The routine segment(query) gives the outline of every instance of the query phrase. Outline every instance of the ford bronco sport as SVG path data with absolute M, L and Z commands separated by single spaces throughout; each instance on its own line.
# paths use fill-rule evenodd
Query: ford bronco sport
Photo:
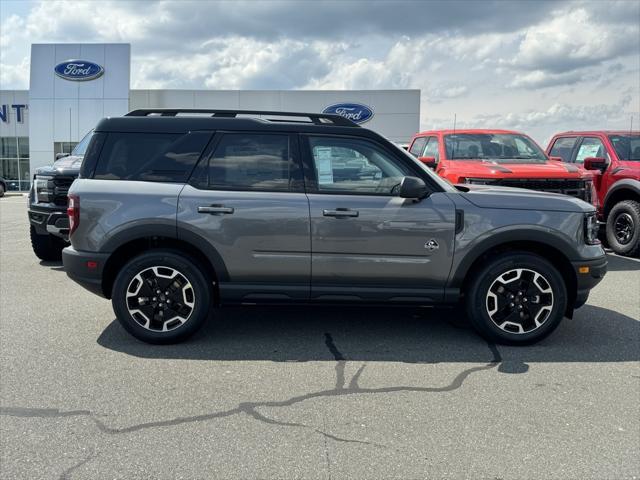
M 127 331 L 150 344 L 177 342 L 194 333 L 208 318 L 211 306 L 238 303 L 338 303 L 430 305 L 463 301 L 474 328 L 493 341 L 516 344 L 532 343 L 544 337 L 586 300 L 589 292 L 606 273 L 606 258 L 598 240 L 594 206 L 569 196 L 490 186 L 453 187 L 392 142 L 340 116 L 330 114 L 211 110 L 136 110 L 123 117 L 99 121 L 76 180 L 69 191 L 70 246 L 62 252 L 67 275 L 90 290 L 111 300 L 115 314 Z
M 591 174 L 579 166 L 563 163 L 557 159 L 551 158 L 529 137 L 516 131 L 467 129 L 468 130 L 442 130 L 422 132 L 414 137 L 409 150 L 413 155 L 432 168 L 442 177 L 454 184 L 461 183 L 515 187 L 570 195 L 588 202 L 593 202 L 594 193 Z
M 608 245 L 615 252 L 621 255 L 636 256 L 640 254 L 640 131 L 573 131 L 556 134 L 551 140 L 547 148 L 548 153 L 559 157 L 569 164 L 583 165 L 585 169 L 595 172 L 594 183 L 597 193 L 596 200 L 599 218 L 605 226 L 605 233 Z

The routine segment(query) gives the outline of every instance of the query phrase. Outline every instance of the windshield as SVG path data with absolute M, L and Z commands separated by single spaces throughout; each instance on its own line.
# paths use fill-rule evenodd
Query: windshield
M 90 140 L 93 135 L 93 130 L 90 130 L 77 145 L 76 145 L 71 153 L 71 155 L 76 156 L 84 156 L 85 152 Z
M 634 135 L 630 134 L 628 135 L 610 135 L 609 138 L 616 151 L 619 159 L 626 161 L 640 161 L 640 135 Z
M 446 155 L 449 160 L 484 160 L 507 161 L 511 163 L 543 163 L 548 159 L 543 151 L 529 138 L 523 135 L 513 134 L 496 134 L 484 133 L 472 134 L 463 133 L 446 135 L 445 139 Z

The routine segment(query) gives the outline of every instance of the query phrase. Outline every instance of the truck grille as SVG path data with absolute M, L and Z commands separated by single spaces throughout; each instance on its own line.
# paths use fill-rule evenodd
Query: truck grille
M 521 188 L 567 195 L 591 202 L 591 181 L 568 179 L 500 179 L 495 182 L 496 185 Z
M 48 182 L 47 186 L 50 193 L 50 197 L 53 204 L 60 206 L 67 206 L 68 201 L 67 196 L 69 189 L 75 178 L 73 177 L 57 176 Z

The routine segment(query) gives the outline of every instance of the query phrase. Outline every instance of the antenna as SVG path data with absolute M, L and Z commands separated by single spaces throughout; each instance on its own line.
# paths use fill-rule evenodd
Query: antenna
M 632 113 L 630 120 L 630 133 L 634 132 L 633 131 L 633 115 Z

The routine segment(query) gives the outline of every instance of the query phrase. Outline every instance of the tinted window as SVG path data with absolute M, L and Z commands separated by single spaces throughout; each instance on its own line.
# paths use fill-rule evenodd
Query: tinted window
M 411 174 L 408 169 L 397 160 L 389 156 L 374 144 L 365 140 L 325 137 L 313 137 L 309 139 L 319 191 L 335 193 L 351 193 L 393 195 L 403 177 Z
M 445 136 L 445 145 L 448 159 L 478 160 L 489 159 L 498 161 L 507 160 L 511 163 L 543 163 L 548 159 L 543 151 L 530 139 L 524 135 L 512 134 L 471 133 L 453 134 Z
M 433 157 L 437 160 L 439 160 L 439 156 L 438 139 L 435 137 L 430 137 L 426 148 L 423 154 L 423 156 L 428 157 Z
M 85 153 L 92 136 L 93 136 L 93 130 L 90 130 L 77 145 L 76 145 L 71 153 L 73 155 L 79 156 L 83 156 Z
M 414 140 L 414 142 L 409 150 L 410 153 L 417 157 L 422 156 L 422 152 L 427 142 L 427 137 L 419 137 Z
M 105 143 L 94 175 L 95 179 L 134 180 L 166 182 L 185 182 L 211 136 L 210 132 L 194 132 L 187 134 L 161 133 L 109 133 Z
M 585 158 L 592 157 L 605 158 L 605 151 L 604 146 L 601 140 L 597 138 L 593 137 L 588 137 L 583 139 L 575 159 L 575 163 L 583 163 Z
M 615 149 L 619 159 L 627 161 L 640 161 L 640 135 L 633 135 L 611 135 L 609 138 Z
M 93 134 L 88 145 L 83 158 L 79 173 L 79 178 L 91 178 L 95 169 L 102 148 L 107 137 L 106 133 L 97 132 Z
M 570 162 L 572 154 L 573 149 L 576 142 L 576 137 L 563 137 L 557 139 L 554 143 L 549 155 L 562 158 L 563 162 Z
M 289 191 L 292 177 L 289 139 L 289 135 L 267 134 L 243 134 L 225 134 L 216 148 L 214 153 L 209 162 L 209 187 L 215 189 L 240 190 Z

